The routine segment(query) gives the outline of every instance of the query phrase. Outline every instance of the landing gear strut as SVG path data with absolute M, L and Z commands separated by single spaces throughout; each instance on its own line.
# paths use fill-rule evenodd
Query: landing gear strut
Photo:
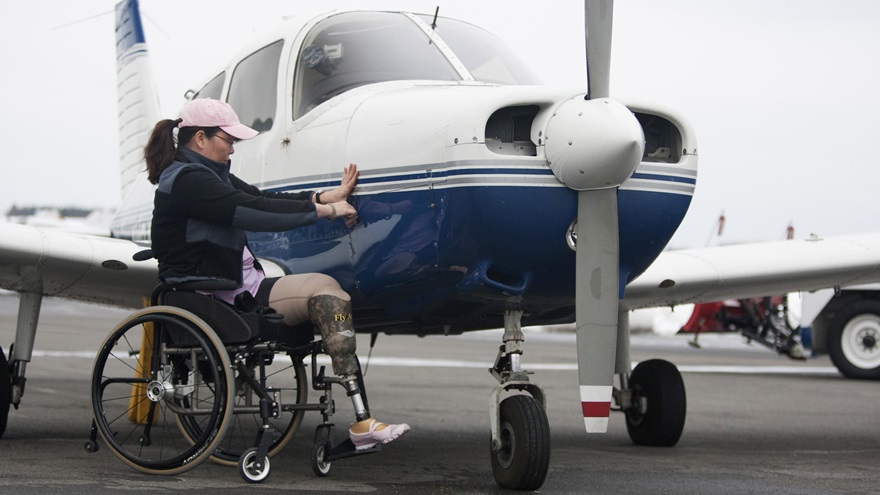
M 550 456 L 550 442 L 549 423 L 545 411 L 545 396 L 541 387 L 529 381 L 527 371 L 522 370 L 520 362 L 524 339 L 520 324 L 523 311 L 511 310 L 505 314 L 505 330 L 503 341 L 494 365 L 489 371 L 501 384 L 490 393 L 490 423 L 491 429 L 490 454 L 493 473 L 500 487 L 518 490 L 535 490 L 541 487 L 548 472 Z
M 6 428 L 11 400 L 12 386 L 8 363 L 3 351 L 0 347 L 0 439 Z
M 6 430 L 10 404 L 17 409 L 23 396 L 26 382 L 25 374 L 27 365 L 31 360 L 34 344 L 34 339 L 42 301 L 42 294 L 38 292 L 19 292 L 19 308 L 15 342 L 9 349 L 8 361 L 0 348 L 0 438 Z

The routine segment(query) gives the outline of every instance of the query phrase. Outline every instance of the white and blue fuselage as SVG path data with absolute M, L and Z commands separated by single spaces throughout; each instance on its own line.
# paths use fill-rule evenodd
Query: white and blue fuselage
M 280 233 L 251 233 L 249 243 L 254 252 L 293 273 L 315 271 L 332 274 L 353 297 L 360 326 L 382 325 L 384 331 L 452 332 L 501 326 L 505 309 L 523 309 L 523 325 L 573 322 L 575 265 L 571 227 L 577 216 L 577 194 L 554 176 L 544 152 L 548 123 L 561 103 L 584 94 L 543 86 L 496 38 L 469 24 L 441 17 L 433 30 L 425 16 L 388 12 L 349 12 L 325 15 L 298 25 L 293 21 L 251 45 L 210 78 L 194 96 L 229 100 L 245 124 L 262 131 L 256 138 L 236 144 L 231 171 L 264 190 L 281 191 L 329 189 L 337 186 L 343 166 L 356 162 L 361 176 L 351 201 L 359 211 L 359 223 L 350 230 L 340 220 Z M 618 190 L 621 284 L 641 274 L 666 246 L 688 209 L 697 179 L 696 146 L 692 131 L 677 113 L 655 103 L 619 98 L 637 116 L 646 137 L 645 157 L 634 173 Z M 116 236 L 148 242 L 153 189 L 142 175 L 133 180 L 113 230 Z

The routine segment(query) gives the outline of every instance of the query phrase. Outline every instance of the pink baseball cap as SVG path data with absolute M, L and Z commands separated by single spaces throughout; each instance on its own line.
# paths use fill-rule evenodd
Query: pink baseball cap
M 177 127 L 218 127 L 233 137 L 241 140 L 250 139 L 259 134 L 257 131 L 241 123 L 235 112 L 230 105 L 222 101 L 206 98 L 199 98 L 188 102 L 183 108 L 181 115 L 182 120 Z

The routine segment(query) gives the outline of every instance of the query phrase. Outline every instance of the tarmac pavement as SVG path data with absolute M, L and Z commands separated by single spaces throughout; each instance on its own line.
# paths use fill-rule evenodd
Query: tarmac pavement
M 235 469 L 206 462 L 178 476 L 145 475 L 125 466 L 105 445 L 93 455 L 84 451 L 92 415 L 89 388 L 93 358 L 104 337 L 126 311 L 49 299 L 45 300 L 33 360 L 29 365 L 27 387 L 20 409 L 10 411 L 8 428 L 0 444 L 0 493 L 31 494 L 179 493 L 194 494 L 299 492 L 320 493 L 499 493 L 489 462 L 488 396 L 496 383 L 487 372 L 500 344 L 500 332 L 478 332 L 449 337 L 381 336 L 369 360 L 366 381 L 374 416 L 383 421 L 409 423 L 414 430 L 376 455 L 334 461 L 329 477 L 316 478 L 309 463 L 315 427 L 321 420 L 317 413 L 308 414 L 294 441 L 272 460 L 271 475 L 260 485 L 244 483 Z M 768 493 L 785 494 L 880 493 L 880 383 L 843 379 L 824 356 L 798 363 L 763 348 L 745 345 L 737 335 L 702 335 L 700 351 L 687 345 L 687 336 L 667 338 L 635 334 L 632 341 L 633 360 L 664 358 L 680 366 L 688 395 L 687 422 L 680 442 L 673 448 L 636 447 L 629 441 L 623 415 L 612 413 L 608 434 L 585 435 L 580 411 L 573 335 L 527 331 L 523 364 L 547 393 L 551 438 L 551 468 L 540 493 L 710 493 L 717 494 Z M 14 337 L 17 297 L 0 294 L 0 343 L 6 353 Z M 352 415 L 344 395 L 337 392 L 337 423 L 344 428 Z M 369 338 L 359 341 L 361 361 L 367 362 Z

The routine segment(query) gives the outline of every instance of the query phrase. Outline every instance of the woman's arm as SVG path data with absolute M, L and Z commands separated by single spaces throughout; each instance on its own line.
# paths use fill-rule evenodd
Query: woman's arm
M 314 224 L 318 217 L 315 204 L 308 200 L 308 193 L 304 193 L 306 199 L 295 199 L 289 195 L 279 194 L 287 198 L 278 198 L 275 193 L 264 195 L 256 188 L 234 178 L 232 184 L 223 181 L 214 174 L 200 167 L 192 167 L 180 173 L 174 181 L 172 194 L 175 205 L 181 213 L 213 223 L 254 231 L 283 231 L 302 226 Z

